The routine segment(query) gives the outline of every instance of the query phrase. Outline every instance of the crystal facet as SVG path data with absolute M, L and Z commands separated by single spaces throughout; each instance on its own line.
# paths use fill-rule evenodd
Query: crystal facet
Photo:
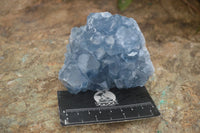
M 80 28 L 76 27 L 71 30 L 71 34 L 69 39 L 69 43 L 67 46 L 67 52 L 65 55 L 65 62 L 62 68 L 59 73 L 59 78 L 70 93 L 76 94 L 81 91 L 92 90 L 102 90 L 109 89 L 115 87 L 120 89 L 125 88 L 129 88 L 139 86 L 144 86 L 149 77 L 153 74 L 154 68 L 150 58 L 149 52 L 145 46 L 145 40 L 143 35 L 138 25 L 134 19 L 123 16 L 117 15 L 113 15 L 108 12 L 104 12 L 100 13 L 92 13 L 88 16 L 86 25 L 81 27 Z

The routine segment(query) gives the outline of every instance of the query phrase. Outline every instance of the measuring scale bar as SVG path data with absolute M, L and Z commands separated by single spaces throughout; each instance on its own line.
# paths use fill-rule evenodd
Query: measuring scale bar
M 132 120 L 145 118 L 159 116 L 160 114 L 155 105 L 153 101 L 149 95 L 145 87 L 138 87 L 134 88 L 120 90 L 115 88 L 108 91 L 109 90 L 95 92 L 93 91 L 82 92 L 76 95 L 70 93 L 66 91 L 58 91 L 58 99 L 61 125 L 65 126 L 74 125 L 88 124 L 97 123 L 116 122 Z

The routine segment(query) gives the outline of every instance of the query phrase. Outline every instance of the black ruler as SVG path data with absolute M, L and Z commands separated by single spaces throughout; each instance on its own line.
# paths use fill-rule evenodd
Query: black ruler
M 145 87 L 135 87 L 137 88 L 123 89 L 116 89 L 116 88 L 109 90 L 95 92 L 93 91 L 82 92 L 76 95 L 70 93 L 66 91 L 58 91 L 58 100 L 60 116 L 60 121 L 63 126 L 76 125 L 86 124 L 99 123 L 126 121 L 131 120 L 159 116 L 160 114 L 154 103 L 152 99 L 148 93 Z

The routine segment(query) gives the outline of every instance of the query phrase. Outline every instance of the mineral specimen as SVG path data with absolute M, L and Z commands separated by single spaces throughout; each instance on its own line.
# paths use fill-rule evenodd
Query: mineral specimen
M 67 52 L 65 55 L 65 61 L 63 66 L 59 73 L 59 78 L 70 93 L 76 94 L 81 91 L 92 90 L 104 90 L 116 87 L 116 88 L 120 89 L 125 88 L 130 88 L 138 86 L 144 86 L 149 77 L 153 74 L 154 68 L 150 59 L 149 53 L 145 45 L 145 41 L 144 37 L 139 28 L 138 25 L 134 19 L 123 16 L 117 15 L 113 15 L 108 12 L 104 12 L 100 13 L 91 13 L 87 18 L 87 24 L 78 28 L 77 26 L 71 30 L 71 34 L 69 39 L 69 43 L 67 46 Z

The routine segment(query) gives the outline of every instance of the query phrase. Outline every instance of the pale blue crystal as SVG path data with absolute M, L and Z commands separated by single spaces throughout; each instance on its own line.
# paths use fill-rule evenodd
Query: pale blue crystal
M 71 34 L 69 39 L 69 43 L 67 46 L 67 52 L 65 55 L 65 62 L 62 68 L 59 73 L 59 78 L 70 93 L 76 94 L 81 91 L 92 90 L 101 90 L 113 88 L 115 87 L 120 89 L 127 88 L 131 88 L 139 86 L 144 86 L 149 77 L 153 74 L 154 68 L 150 58 L 149 52 L 145 46 L 145 40 L 143 35 L 138 25 L 134 19 L 123 16 L 117 15 L 113 15 L 107 12 L 103 12 L 101 13 L 92 13 L 88 16 L 86 25 L 81 27 L 76 27 L 71 30 Z

